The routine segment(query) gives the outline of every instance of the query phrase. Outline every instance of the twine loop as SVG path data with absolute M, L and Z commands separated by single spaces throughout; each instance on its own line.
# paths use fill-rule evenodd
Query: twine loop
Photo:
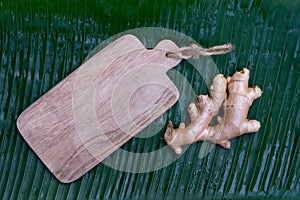
M 171 52 L 167 52 L 166 56 L 170 58 L 183 59 L 190 59 L 190 58 L 194 59 L 198 59 L 200 55 L 201 56 L 207 56 L 225 54 L 231 52 L 234 48 L 234 47 L 231 43 L 227 44 L 216 46 L 209 48 L 202 48 L 195 44 L 191 44 L 190 46 L 186 47 L 182 47 L 177 50 L 178 51 Z

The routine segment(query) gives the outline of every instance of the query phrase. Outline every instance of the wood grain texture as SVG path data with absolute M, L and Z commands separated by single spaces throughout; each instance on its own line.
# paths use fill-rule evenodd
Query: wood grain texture
M 125 35 L 112 43 L 94 56 L 27 108 L 18 118 L 17 125 L 20 132 L 29 145 L 54 175 L 62 182 L 67 183 L 76 180 L 108 156 L 171 107 L 178 99 L 178 90 L 166 75 L 166 71 L 178 64 L 180 60 L 165 57 L 166 52 L 179 49 L 171 40 L 163 40 L 152 50 L 147 50 L 135 36 Z

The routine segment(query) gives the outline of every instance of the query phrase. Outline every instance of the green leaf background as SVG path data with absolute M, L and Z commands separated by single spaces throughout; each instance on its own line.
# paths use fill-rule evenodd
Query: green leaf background
M 174 199 L 191 199 L 272 198 L 295 199 L 300 198 L 300 146 L 299 142 L 300 126 L 299 99 L 300 49 L 300 0 L 291 1 L 267 0 L 229 0 L 169 1 L 157 0 L 151 1 L 143 0 L 137 1 L 71 0 L 67 1 L 43 0 L 1 0 L 0 5 L 0 186 L 0 199 Z M 229 75 L 244 67 L 248 67 L 251 71 L 250 85 L 259 85 L 263 91 L 263 96 L 254 103 L 249 112 L 249 117 L 261 121 L 262 127 L 258 133 L 246 135 L 232 140 L 232 147 L 229 151 L 216 146 L 205 158 L 198 158 L 201 143 L 191 145 L 179 159 L 165 168 L 150 173 L 126 173 L 109 168 L 101 163 L 81 178 L 70 184 L 62 184 L 53 176 L 21 137 L 16 127 L 16 119 L 21 112 L 38 98 L 80 65 L 91 50 L 104 40 L 117 33 L 139 27 L 163 27 L 181 32 L 191 37 L 205 47 L 230 42 L 236 45 L 236 50 L 230 54 L 212 57 L 221 73 Z M 166 145 L 161 139 L 163 130 L 159 134 L 147 139 L 134 138 L 121 148 L 134 152 L 153 151 Z M 202 79 L 188 62 L 183 61 L 175 69 L 186 77 L 198 93 L 207 93 L 207 88 Z M 166 114 L 178 126 L 180 117 L 177 103 Z M 126 165 L 135 165 L 123 159 L 114 161 Z

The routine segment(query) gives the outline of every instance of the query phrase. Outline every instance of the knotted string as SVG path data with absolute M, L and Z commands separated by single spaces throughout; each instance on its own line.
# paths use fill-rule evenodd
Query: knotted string
M 214 55 L 225 54 L 231 52 L 234 48 L 234 46 L 233 45 L 229 43 L 230 44 L 219 45 L 221 46 L 216 46 L 209 48 L 202 48 L 195 44 L 191 44 L 190 46 L 186 47 L 182 47 L 177 50 L 178 51 L 171 52 L 167 52 L 166 56 L 170 58 L 185 59 L 190 59 L 190 58 L 194 59 L 198 59 L 200 55 L 203 56 L 209 56 Z

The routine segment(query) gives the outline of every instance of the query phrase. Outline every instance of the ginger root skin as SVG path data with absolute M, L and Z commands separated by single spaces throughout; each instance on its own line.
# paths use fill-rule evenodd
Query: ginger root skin
M 191 121 L 191 123 L 187 126 L 183 123 L 180 124 L 179 128 L 174 129 L 171 121 L 168 126 L 164 136 L 166 143 L 174 150 L 176 154 L 181 154 L 183 145 L 191 144 L 195 142 L 206 140 L 219 145 L 229 150 L 230 146 L 230 139 L 234 138 L 246 133 L 257 132 L 260 127 L 260 122 L 255 120 L 248 120 L 247 117 L 249 109 L 255 99 L 261 96 L 262 93 L 260 87 L 249 88 L 248 85 L 250 71 L 244 67 L 240 72 L 236 72 L 233 76 L 226 79 L 220 73 L 215 77 L 210 88 L 210 97 L 207 95 L 198 95 L 198 105 L 193 103 L 189 104 L 188 111 Z M 224 113 L 224 117 L 217 116 L 218 122 L 214 127 L 209 125 L 213 117 L 217 115 L 223 104 Z M 228 99 L 227 94 L 226 90 L 228 90 Z

